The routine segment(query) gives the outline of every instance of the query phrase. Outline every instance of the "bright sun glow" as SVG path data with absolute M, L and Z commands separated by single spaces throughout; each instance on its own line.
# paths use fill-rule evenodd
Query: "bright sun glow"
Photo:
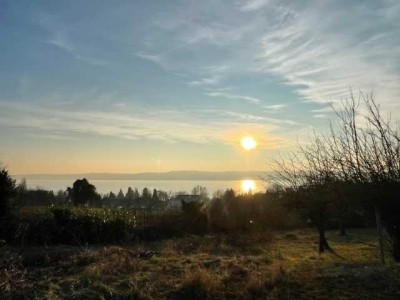
M 241 143 L 242 147 L 246 150 L 251 150 L 255 148 L 256 148 L 257 144 L 253 137 L 249 136 L 247 136 L 242 138 Z
M 246 193 L 250 193 L 255 191 L 255 182 L 252 180 L 243 180 L 241 186 L 242 184 L 242 192 Z

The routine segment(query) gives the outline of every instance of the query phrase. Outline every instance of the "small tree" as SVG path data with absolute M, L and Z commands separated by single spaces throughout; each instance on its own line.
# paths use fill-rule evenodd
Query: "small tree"
M 135 198 L 135 194 L 132 188 L 130 187 L 128 187 L 128 189 L 125 195 L 125 198 L 130 202 L 132 202 L 134 199 Z
M 276 168 L 275 173 L 271 176 L 273 181 L 284 186 L 282 197 L 286 202 L 287 207 L 297 209 L 306 221 L 311 221 L 317 229 L 319 234 L 319 252 L 321 253 L 331 249 L 325 235 L 326 224 L 330 217 L 336 200 L 338 184 L 335 172 L 335 166 L 330 158 L 330 154 L 320 137 L 315 136 L 313 143 L 307 146 L 299 147 L 298 151 L 291 154 L 286 160 L 276 161 Z
M 117 195 L 117 197 L 119 201 L 123 201 L 125 198 L 124 194 L 122 190 L 123 189 L 120 189 Z
M 146 187 L 145 187 L 142 192 L 142 196 L 143 200 L 148 201 L 146 200 L 150 200 L 152 195 L 151 194 L 148 188 Z
M 12 200 L 15 195 L 16 195 L 16 183 L 14 179 L 12 179 L 8 172 L 4 167 L 0 167 L 0 219 L 4 218 L 10 215 L 12 211 Z
M 152 197 L 152 201 L 154 202 L 158 202 L 159 200 L 158 193 L 156 189 L 153 189 Z

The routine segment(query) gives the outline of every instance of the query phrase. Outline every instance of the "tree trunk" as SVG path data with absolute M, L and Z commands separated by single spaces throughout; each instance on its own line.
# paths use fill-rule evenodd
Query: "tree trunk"
M 377 230 L 379 242 L 379 245 L 381 262 L 384 266 L 385 262 L 384 252 L 383 245 L 382 228 L 380 220 L 380 213 L 379 209 L 377 205 L 375 205 L 375 214 L 377 226 Z
M 331 249 L 326 239 L 325 234 L 325 229 L 323 225 L 322 225 L 318 227 L 319 233 L 319 253 L 322 253 L 326 251 L 324 250 L 331 250 Z

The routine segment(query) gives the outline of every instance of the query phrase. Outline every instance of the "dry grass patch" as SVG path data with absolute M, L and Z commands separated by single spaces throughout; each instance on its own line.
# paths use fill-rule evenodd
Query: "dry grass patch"
M 276 238 L 272 238 L 267 234 L 239 234 L 207 236 L 201 237 L 191 236 L 125 247 L 118 246 L 65 249 L 58 247 L 27 249 L 21 256 L 18 249 L 0 248 L 0 299 L 143 299 L 143 294 L 160 299 L 327 299 L 335 295 L 342 299 L 372 298 L 389 299 L 400 298 L 400 266 L 380 267 L 374 232 L 349 230 L 349 236 L 341 237 L 335 232 L 327 232 L 328 239 L 336 253 L 317 254 L 317 233 L 312 230 L 299 230 L 278 233 Z M 147 250 L 155 250 L 155 255 L 149 259 L 138 258 L 137 254 Z
M 221 277 L 214 273 L 209 272 L 207 269 L 201 268 L 196 268 L 194 269 L 189 269 L 187 270 L 181 285 L 179 289 L 175 293 L 175 299 L 212 299 L 216 298 L 218 290 L 220 287 L 221 281 Z
M 135 274 L 143 265 L 141 259 L 137 258 L 137 253 L 131 250 L 115 246 L 110 247 L 97 251 L 93 252 L 89 254 L 96 262 L 88 267 L 95 273 L 101 275 L 131 274 Z

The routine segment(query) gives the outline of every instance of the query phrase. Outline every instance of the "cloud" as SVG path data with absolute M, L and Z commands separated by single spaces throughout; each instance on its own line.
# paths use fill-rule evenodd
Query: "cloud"
M 265 32 L 261 38 L 262 48 L 262 53 L 259 57 L 261 68 L 264 72 L 272 72 L 281 76 L 286 79 L 288 84 L 294 86 L 298 94 L 305 100 L 313 102 L 326 103 L 348 95 L 350 86 L 368 91 L 372 89 L 376 90 L 381 101 L 388 102 L 398 101 L 400 94 L 400 87 L 394 83 L 400 81 L 398 53 L 400 49 L 400 26 L 393 24 L 386 24 L 387 20 L 374 18 L 373 7 L 363 9 L 354 4 L 349 4 L 344 7 L 324 4 L 303 7 L 288 5 L 285 13 L 287 17 L 272 30 Z M 376 9 L 386 12 L 393 7 L 389 4 Z M 324 11 L 330 11 L 328 15 L 321 21 Z
M 110 100 L 99 100 L 107 103 L 107 108 L 114 109 L 121 103 L 126 103 L 126 107 L 115 112 L 102 113 L 99 106 L 94 106 L 81 96 L 86 107 L 92 107 L 91 113 L 73 110 L 73 105 L 65 105 L 69 110 L 64 113 L 46 104 L 40 109 L 34 105 L 25 108 L 16 106 L 6 108 L 16 114 L 14 119 L 1 110 L 2 125 L 38 129 L 49 134 L 92 134 L 112 136 L 129 139 L 180 140 L 199 142 L 221 141 L 226 130 L 248 126 L 267 133 L 282 133 L 296 126 L 303 126 L 296 120 L 286 120 L 283 113 L 289 102 L 309 102 L 323 104 L 322 108 L 304 110 L 311 116 L 307 121 L 312 124 L 331 110 L 325 105 L 348 95 L 350 87 L 367 91 L 374 89 L 377 100 L 385 108 L 391 108 L 395 117 L 399 116 L 400 78 L 400 28 L 397 18 L 400 13 L 399 1 L 391 0 L 366 2 L 361 6 L 359 2 L 349 1 L 341 2 L 312 0 L 308 2 L 283 0 L 205 1 L 176 2 L 163 6 L 162 12 L 144 16 L 140 20 L 132 18 L 126 20 L 126 28 L 111 38 L 98 33 L 106 42 L 95 39 L 96 45 L 102 45 L 107 58 L 116 53 L 121 54 L 126 61 L 134 64 L 140 58 L 161 66 L 164 70 L 158 79 L 162 80 L 172 74 L 178 74 L 184 99 L 197 99 L 193 103 L 188 100 L 181 111 L 150 110 L 146 103 L 143 111 L 129 112 L 130 103 L 143 103 L 129 98 L 130 88 L 120 92 Z M 61 18 L 46 16 L 39 21 L 46 32 L 45 42 L 90 65 L 103 65 L 108 62 L 98 59 L 97 53 L 86 41 L 93 28 L 79 30 Z M 172 92 L 170 99 L 182 92 L 169 85 L 165 88 L 160 84 L 160 97 L 154 103 L 171 104 L 163 99 L 164 93 Z M 121 75 L 129 74 L 124 67 L 115 66 L 114 73 L 100 75 L 104 76 Z M 199 105 L 203 111 L 184 111 L 191 105 Z M 120 81 L 118 86 L 111 87 L 112 92 L 131 83 Z M 267 118 L 262 113 L 275 112 L 276 118 Z M 253 95 L 266 95 L 268 102 Z M 115 7 L 115 16 L 121 15 L 120 8 Z M 230 111 L 225 111 L 227 100 L 232 100 L 229 104 Z M 148 80 L 146 84 L 152 89 L 153 80 Z M 95 20 L 88 17 L 87 25 Z M 303 119 L 299 112 L 295 118 Z M 200 105 L 201 95 L 205 98 Z
M 76 59 L 91 65 L 98 66 L 104 66 L 109 64 L 109 62 L 101 59 L 99 59 L 93 56 L 88 56 L 80 54 L 74 45 L 69 41 L 65 35 L 60 32 L 56 31 L 54 31 L 54 37 L 48 40 L 47 42 L 68 53 L 74 57 Z
M 67 28 L 65 28 L 57 17 L 49 14 L 43 14 L 43 13 L 36 16 L 39 25 L 47 32 L 49 37 L 45 39 L 45 42 L 60 49 L 64 51 L 76 59 L 90 65 L 97 66 L 106 66 L 110 62 L 99 58 L 92 54 L 92 51 L 84 51 L 80 49 L 81 43 L 74 43 L 69 34 Z
M 156 110 L 149 112 L 145 110 L 132 112 L 106 112 L 98 110 L 79 111 L 75 110 L 60 110 L 53 107 L 41 108 L 32 105 L 4 102 L 0 102 L 0 127 L 5 128 L 16 128 L 28 135 L 35 135 L 54 139 L 63 138 L 69 138 L 91 135 L 104 136 L 132 140 L 152 140 L 170 143 L 181 141 L 204 144 L 211 143 L 232 143 L 232 139 L 228 132 L 240 132 L 245 124 L 248 131 L 262 132 L 266 136 L 277 136 L 280 126 L 284 124 L 294 124 L 293 121 L 267 118 L 260 116 L 222 110 L 191 110 L 185 111 L 179 110 Z M 279 137 L 280 144 L 288 143 L 284 137 Z
M 202 86 L 213 85 L 217 85 L 219 82 L 219 78 L 216 76 L 211 76 L 213 77 L 198 79 L 200 80 L 195 80 L 187 82 L 188 85 L 193 86 Z
M 245 2 L 241 7 L 240 5 L 240 10 L 245 11 L 253 11 L 258 10 L 266 6 L 268 2 L 268 0 L 247 0 L 249 1 L 245 1 Z
M 218 98 L 222 98 L 234 100 L 242 100 L 253 104 L 257 104 L 260 103 L 260 99 L 254 97 L 241 95 L 231 94 L 223 92 L 207 92 L 206 95 L 212 97 Z
M 228 82 L 231 77 L 240 76 L 245 83 L 249 74 L 263 74 L 267 77 L 273 76 L 281 84 L 286 84 L 288 89 L 296 95 L 299 101 L 319 103 L 323 104 L 336 101 L 349 94 L 350 87 L 367 91 L 374 90 L 379 102 L 392 109 L 400 106 L 398 100 L 400 96 L 400 61 L 397 56 L 400 51 L 400 27 L 396 18 L 396 13 L 400 13 L 400 5 L 395 1 L 369 2 L 362 6 L 357 2 L 324 2 L 313 0 L 306 3 L 297 1 L 257 0 L 248 0 L 236 5 L 223 2 L 203 1 L 188 5 L 181 4 L 178 10 L 165 13 L 159 23 L 168 23 L 168 29 L 162 31 L 165 39 L 172 41 L 170 46 L 155 45 L 156 48 L 168 48 L 169 67 L 196 75 L 202 79 L 190 81 L 190 85 L 197 86 L 217 85 L 223 81 Z M 226 67 L 212 70 L 212 67 L 218 65 Z
M 289 105 L 287 104 L 274 104 L 276 105 L 272 105 L 264 106 L 265 109 L 275 111 L 281 110 Z
M 319 109 L 316 109 L 310 111 L 313 113 L 334 113 L 334 111 L 332 107 L 330 106 L 327 106 L 323 107 Z M 337 107 L 338 110 L 341 107 Z
M 140 58 L 151 61 L 152 62 L 158 64 L 162 64 L 162 57 L 161 55 L 153 54 L 140 53 L 136 53 L 135 55 Z
M 63 50 L 71 53 L 75 51 L 73 46 L 72 45 L 66 38 L 66 37 L 59 32 L 55 30 L 54 35 L 50 40 L 49 38 L 48 43 L 53 45 Z
M 313 115 L 313 118 L 318 118 L 323 119 L 329 117 L 327 115 L 323 114 L 316 114 L 318 115 Z

